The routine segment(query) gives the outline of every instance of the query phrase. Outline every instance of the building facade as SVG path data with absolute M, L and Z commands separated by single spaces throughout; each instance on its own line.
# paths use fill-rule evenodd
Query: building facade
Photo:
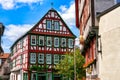
M 99 71 L 98 67 L 99 69 L 98 54 L 98 31 L 99 27 L 98 26 L 98 22 L 96 16 L 102 12 L 103 11 L 112 6 L 116 3 L 115 0 L 75 0 L 76 16 L 76 26 L 80 31 L 80 43 L 81 51 L 84 56 L 86 61 L 85 62 L 84 67 L 86 67 L 86 80 L 93 79 L 91 80 L 99 79 L 98 74 L 99 76 Z
M 100 37 L 98 38 L 99 46 L 98 48 L 99 52 L 98 56 L 99 62 L 99 76 L 101 80 L 119 80 L 120 78 L 119 73 L 120 75 L 120 67 L 119 69 L 120 65 L 119 63 L 120 59 L 120 3 L 117 4 L 101 13 L 98 17 L 99 21 L 99 35 Z
M 1 54 L 0 57 L 0 79 L 5 80 L 9 80 L 10 70 L 10 63 L 9 65 L 10 61 L 10 58 L 9 60 L 10 53 L 3 53 L 5 54 Z
M 4 28 L 4 26 L 1 22 L 0 24 L 0 54 L 2 54 L 4 52 L 2 47 L 1 44 L 1 38 L 3 35 L 5 26 Z
M 59 63 L 59 61 L 63 58 L 65 53 L 67 52 L 68 53 L 72 51 L 73 51 L 74 45 L 74 40 L 76 36 L 73 34 L 61 17 L 56 10 L 52 9 L 50 9 L 42 18 L 37 24 L 33 26 L 33 28 L 26 33 L 26 34 L 21 37 L 12 45 L 11 50 L 11 68 L 10 80 L 61 80 L 61 75 L 55 73 L 55 65 Z

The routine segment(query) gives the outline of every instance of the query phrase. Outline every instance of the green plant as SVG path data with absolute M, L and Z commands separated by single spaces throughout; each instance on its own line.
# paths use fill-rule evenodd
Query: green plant
M 80 51 L 78 47 L 77 49 L 76 47 L 75 52 L 68 53 L 66 54 L 64 59 L 60 61 L 60 63 L 56 65 L 56 68 L 55 68 L 58 74 L 61 74 L 66 77 L 70 77 L 72 80 L 74 77 L 74 58 L 76 61 L 75 65 L 76 63 L 76 73 L 77 79 L 80 79 L 85 76 L 85 68 L 83 67 L 85 60 L 85 59 L 80 53 Z M 75 57 L 74 55 L 75 53 Z

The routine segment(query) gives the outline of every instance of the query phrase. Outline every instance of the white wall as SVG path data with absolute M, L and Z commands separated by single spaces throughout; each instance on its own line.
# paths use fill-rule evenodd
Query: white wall
M 100 52 L 99 55 L 99 76 L 101 79 L 99 80 L 120 80 L 120 74 L 119 76 L 120 72 L 120 7 L 118 8 L 117 8 L 110 12 L 104 15 L 100 18 L 99 27 L 99 35 L 101 35 L 102 55 Z

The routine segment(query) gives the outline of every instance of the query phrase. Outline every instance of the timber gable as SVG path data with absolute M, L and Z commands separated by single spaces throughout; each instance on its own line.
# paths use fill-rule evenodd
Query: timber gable
M 46 34 L 55 36 L 55 35 L 59 36 L 74 37 L 75 39 L 75 36 L 68 27 L 61 17 L 57 12 L 56 10 L 52 9 L 50 9 L 42 18 L 29 32 L 30 33 L 37 34 L 46 35 Z M 47 25 L 47 21 L 50 21 L 51 26 L 52 27 L 48 29 L 46 25 Z M 59 27 L 57 30 L 55 27 L 55 22 L 57 26 L 57 23 Z

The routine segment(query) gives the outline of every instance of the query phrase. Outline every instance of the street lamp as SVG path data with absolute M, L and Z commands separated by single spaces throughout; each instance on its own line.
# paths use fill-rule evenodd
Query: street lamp
M 74 80 L 76 80 L 76 60 L 75 49 L 75 45 L 74 47 Z
M 76 55 L 75 50 L 76 46 L 75 45 L 79 45 L 79 38 L 76 38 L 74 42 L 74 79 L 75 80 L 77 79 L 76 72 Z

